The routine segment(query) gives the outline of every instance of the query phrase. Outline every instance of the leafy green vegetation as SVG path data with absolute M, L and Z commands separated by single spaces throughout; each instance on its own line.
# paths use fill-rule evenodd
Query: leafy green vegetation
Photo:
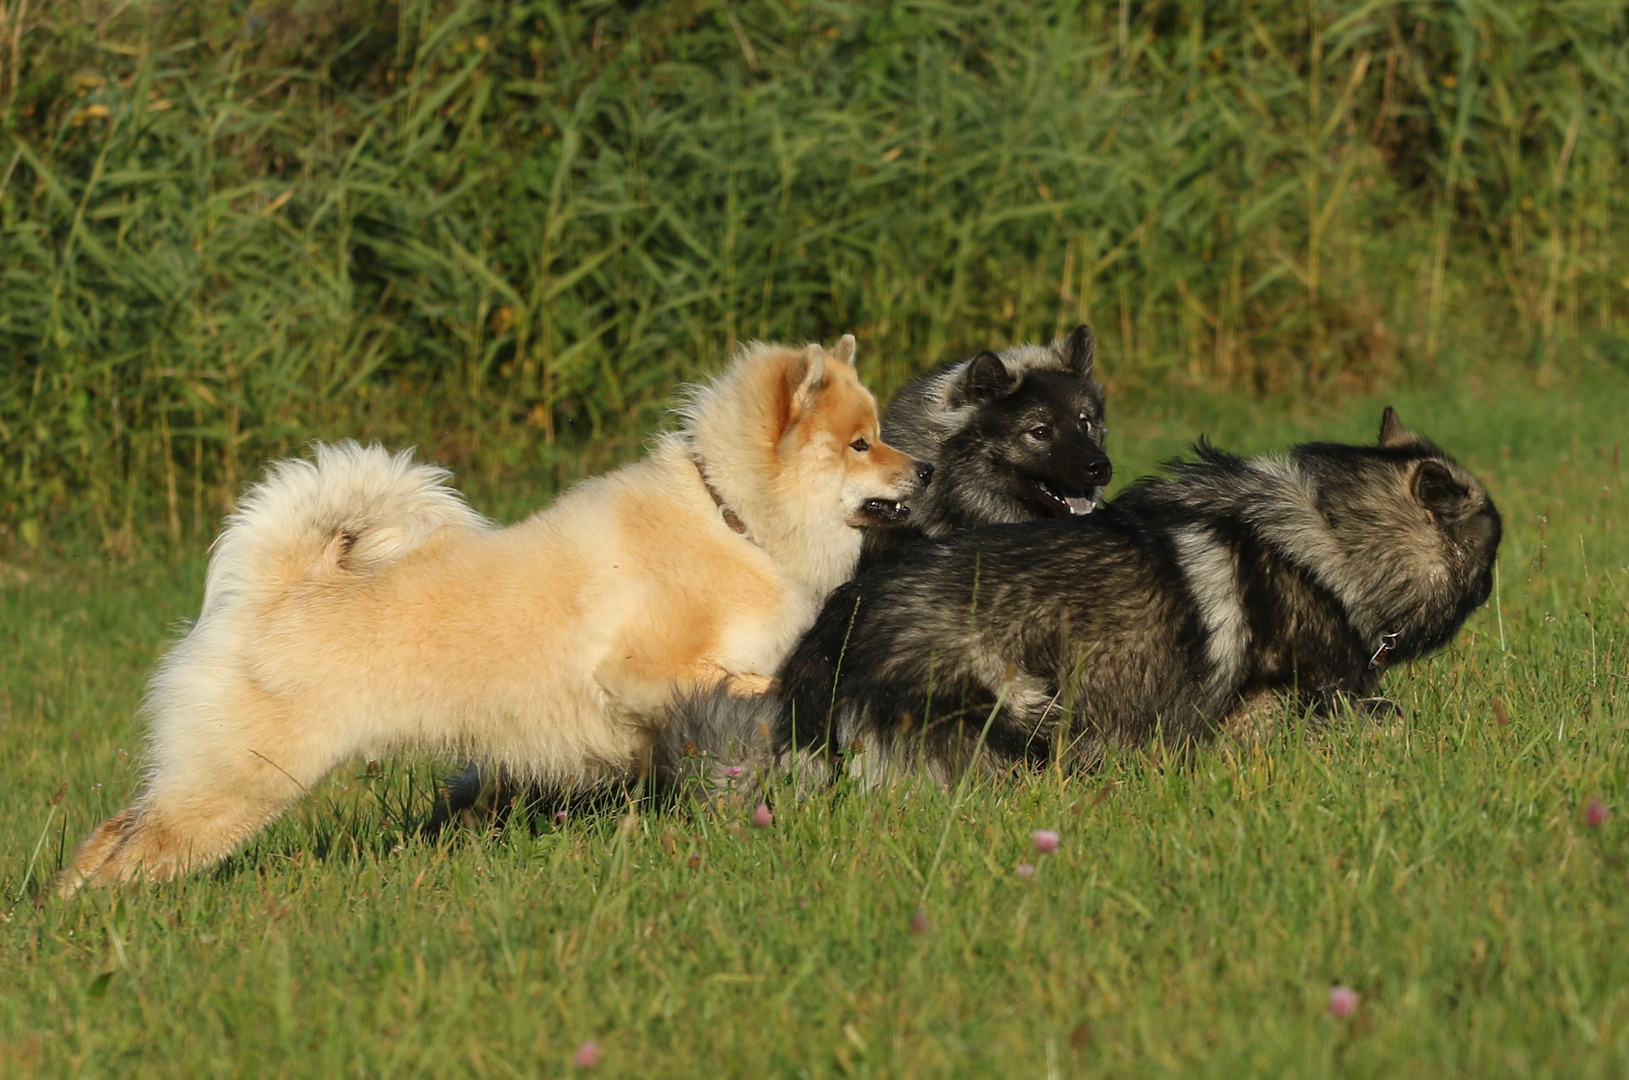
M 742 1075 L 1620 1077 L 1629 1064 L 1629 909 L 1622 901 L 1629 826 L 1629 548 L 1620 457 L 1629 378 L 1601 369 L 1563 387 L 1514 391 L 1492 381 L 1390 394 L 1406 421 L 1442 441 L 1486 481 L 1507 520 L 1497 595 L 1445 654 L 1389 675 L 1384 689 L 1410 709 L 1407 721 L 1218 744 L 1179 767 L 1155 751 L 1120 754 L 1095 774 L 974 785 L 950 816 L 951 795 L 935 788 L 777 800 L 772 826 L 752 828 L 747 807 L 721 813 L 644 807 L 435 843 L 418 837 L 438 763 L 391 761 L 376 779 L 355 761 L 220 870 L 168 886 L 88 892 L 68 904 L 38 899 L 37 885 L 95 820 L 123 803 L 141 756 L 135 708 L 143 678 L 175 621 L 197 610 L 202 554 L 118 563 L 38 557 L 0 568 L 0 751 L 9 783 L 0 794 L 0 1072 L 8 1076 L 550 1076 L 567 1074 L 583 1041 L 597 1043 L 596 1075 L 642 1077 Z M 1382 400 L 1286 405 L 1199 392 L 1117 420 L 1111 447 L 1127 476 L 1207 430 L 1224 446 L 1253 451 L 1307 438 L 1372 439 Z M 1345 1020 L 1327 1014 L 1332 983 L 1356 989 L 1359 1004 Z M 1034 829 L 1061 833 L 1056 855 L 1033 849 Z
M 1411 375 L 1459 375 L 1492 356 L 1526 376 L 1568 370 L 1578 357 L 1622 364 L 1629 299 L 1624 193 L 1629 191 L 1629 14 L 1606 0 L 1335 4 L 1057 3 L 851 4 L 836 0 L 556 4 L 553 0 L 247 0 L 211 3 L 2 0 L 0 21 L 0 542 L 129 553 L 152 541 L 196 546 L 261 462 L 313 436 L 364 435 L 423 445 L 491 490 L 520 478 L 545 488 L 630 453 L 679 379 L 716 368 L 738 339 L 860 336 L 862 369 L 884 393 L 929 362 L 1091 321 L 1116 390 L 1200 386 L 1325 397 Z

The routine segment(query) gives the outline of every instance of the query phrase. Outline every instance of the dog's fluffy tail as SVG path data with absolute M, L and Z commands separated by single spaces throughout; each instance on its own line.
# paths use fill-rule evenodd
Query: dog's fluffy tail
M 392 455 L 376 443 L 365 447 L 347 439 L 336 444 L 315 444 L 315 460 L 288 460 L 272 463 L 266 477 L 247 491 L 214 546 L 206 583 L 204 617 L 237 597 L 267 588 L 279 590 L 304 582 L 357 580 L 379 571 L 422 545 L 434 532 L 445 527 L 487 529 L 488 522 L 470 508 L 458 492 L 446 485 L 451 473 L 441 467 L 414 462 L 411 450 Z
M 783 704 L 778 693 L 745 696 L 731 693 L 723 686 L 679 697 L 668 709 L 668 719 L 654 753 L 653 768 L 659 781 L 684 795 L 692 795 L 708 802 L 758 798 L 764 779 L 778 767 L 772 736 Z

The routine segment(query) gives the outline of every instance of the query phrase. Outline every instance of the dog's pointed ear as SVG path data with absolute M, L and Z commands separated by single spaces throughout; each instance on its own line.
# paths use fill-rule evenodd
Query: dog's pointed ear
M 1093 331 L 1086 324 L 1081 324 L 1054 347 L 1065 363 L 1064 370 L 1083 378 L 1091 375 L 1094 366 L 1096 341 Z
M 800 357 L 787 370 L 788 384 L 791 389 L 788 423 L 814 407 L 826 383 L 826 352 L 820 345 L 809 345 Z
M 1401 447 L 1419 444 L 1422 440 L 1416 433 L 1404 427 L 1394 408 L 1389 406 L 1384 410 L 1379 436 L 1379 446 L 1387 448 Z
M 1018 379 L 1009 372 L 1004 362 L 993 352 L 985 351 L 972 358 L 958 388 L 958 396 L 962 402 L 993 400 L 1005 396 L 1016 388 Z
M 856 348 L 856 340 L 852 334 L 845 334 L 839 340 L 835 346 L 827 352 L 827 358 L 841 364 L 853 367 Z
M 1417 501 L 1439 519 L 1456 517 L 1472 496 L 1469 488 L 1457 479 L 1446 465 L 1439 461 L 1427 459 L 1420 462 L 1415 470 L 1411 482 L 1412 491 Z

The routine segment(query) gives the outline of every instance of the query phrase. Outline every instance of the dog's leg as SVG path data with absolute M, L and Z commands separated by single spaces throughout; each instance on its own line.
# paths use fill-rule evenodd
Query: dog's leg
M 757 674 L 746 674 L 744 675 L 728 675 L 723 680 L 727 692 L 735 696 L 757 696 L 766 694 L 773 690 L 777 683 L 775 677 Z
M 1292 704 L 1285 696 L 1275 691 L 1261 690 L 1244 699 L 1221 721 L 1220 729 L 1225 736 L 1239 743 L 1266 741 L 1281 726 L 1288 721 Z
M 129 807 L 100 824 L 75 852 L 70 866 L 58 877 L 55 888 L 59 896 L 68 897 L 84 885 L 99 885 L 141 878 L 151 881 L 167 880 L 215 862 L 232 852 L 305 794 L 353 748 L 339 745 L 333 726 L 313 725 L 299 732 L 263 699 L 257 709 L 236 715 L 233 722 L 193 727 L 184 738 L 173 730 L 154 742 L 155 762 L 151 775 Z
M 535 789 L 518 780 L 507 770 L 497 765 L 466 762 L 455 772 L 446 776 L 442 783 L 430 817 L 421 827 L 420 834 L 433 838 L 452 828 L 477 834 L 500 831 L 514 810 L 524 807 L 531 810 L 540 800 Z
M 709 661 L 697 661 L 667 670 L 656 670 L 631 662 L 605 664 L 595 671 L 595 679 L 610 700 L 626 715 L 634 717 L 653 717 L 662 715 L 674 697 L 675 689 L 681 692 L 699 692 L 708 690 L 722 683 L 728 693 L 738 696 L 754 696 L 766 692 L 774 686 L 773 677 L 754 674 L 734 674 Z
M 75 852 L 71 866 L 60 876 L 55 889 L 61 897 L 71 896 L 82 885 L 101 885 L 140 877 L 150 881 L 167 880 L 218 861 L 233 851 L 281 813 L 304 793 L 307 785 L 279 772 L 251 779 L 232 769 L 233 779 L 181 790 L 170 788 L 147 788 L 131 805 L 96 828 Z M 321 774 L 309 778 L 314 784 Z
M 1341 689 L 1319 690 L 1314 700 L 1314 715 L 1325 724 L 1333 724 L 1350 716 L 1368 720 L 1378 725 L 1382 725 L 1406 718 L 1408 712 L 1400 703 L 1382 696 L 1361 695 Z

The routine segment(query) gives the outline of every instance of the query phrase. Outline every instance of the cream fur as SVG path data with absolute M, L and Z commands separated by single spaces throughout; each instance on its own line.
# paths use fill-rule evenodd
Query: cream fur
M 646 459 L 574 487 L 547 509 L 510 528 L 495 528 L 468 507 L 441 469 L 350 442 L 316 447 L 315 461 L 280 461 L 245 496 L 214 547 L 201 616 L 153 675 L 145 706 L 151 721 L 149 771 L 130 806 L 91 833 L 58 883 L 59 892 L 135 876 L 165 879 L 215 861 L 238 847 L 347 758 L 411 746 L 477 757 L 527 779 L 588 782 L 628 775 L 646 755 L 670 697 L 731 679 L 744 690 L 762 690 L 827 593 L 854 572 L 866 499 L 905 500 L 921 490 L 914 460 L 880 442 L 875 404 L 850 367 L 852 337 L 832 351 L 749 345 L 718 380 L 694 392 L 682 412 L 683 432 L 661 438 Z M 696 463 L 747 529 L 745 537 L 727 525 Z

